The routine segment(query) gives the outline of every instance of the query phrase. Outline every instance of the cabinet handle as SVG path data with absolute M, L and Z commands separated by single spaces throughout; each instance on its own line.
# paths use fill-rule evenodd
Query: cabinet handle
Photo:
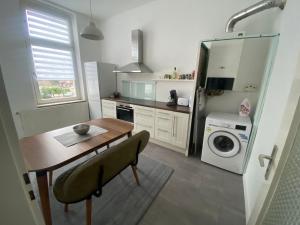
M 136 123 L 136 125 L 138 125 L 152 129 L 153 127 L 149 125 L 139 124 L 141 123 Z
M 161 132 L 169 133 L 169 131 L 159 128 L 157 129 L 161 131 L 163 131 Z
M 157 113 L 170 116 L 170 114 L 169 113 L 159 112 Z
M 162 117 L 156 117 L 163 120 L 168 120 L 169 122 L 170 119 Z
M 173 137 L 177 136 L 176 135 L 176 128 L 175 130 L 176 126 L 176 122 L 177 122 L 175 115 L 174 117 L 173 124 Z
M 153 110 L 151 110 L 140 108 L 136 108 L 136 110 L 143 110 L 144 111 L 153 113 Z
M 145 114 L 143 113 L 137 112 L 135 113 L 146 117 L 154 117 L 151 115 Z

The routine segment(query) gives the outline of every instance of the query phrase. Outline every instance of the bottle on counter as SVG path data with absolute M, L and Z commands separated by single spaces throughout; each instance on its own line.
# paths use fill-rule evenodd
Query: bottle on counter
M 178 77 L 177 68 L 175 67 L 174 66 L 174 70 L 172 74 L 172 79 L 178 79 Z
M 196 79 L 195 78 L 195 70 L 193 70 L 192 73 L 192 80 Z

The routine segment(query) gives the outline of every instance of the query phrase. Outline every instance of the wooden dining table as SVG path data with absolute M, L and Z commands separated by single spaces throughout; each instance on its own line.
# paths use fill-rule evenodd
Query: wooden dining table
M 103 118 L 85 122 L 88 124 L 100 127 L 108 130 L 108 132 L 92 137 L 89 139 L 69 147 L 66 147 L 55 139 L 56 136 L 72 131 L 72 126 L 67 127 L 36 135 L 30 137 L 26 137 L 20 140 L 20 144 L 21 150 L 28 172 L 35 172 L 40 198 L 41 208 L 46 225 L 52 225 L 52 220 L 49 196 L 48 173 L 66 165 L 84 156 L 85 156 L 98 149 L 108 145 L 113 142 L 125 136 L 132 136 L 133 124 L 120 120 L 109 118 Z

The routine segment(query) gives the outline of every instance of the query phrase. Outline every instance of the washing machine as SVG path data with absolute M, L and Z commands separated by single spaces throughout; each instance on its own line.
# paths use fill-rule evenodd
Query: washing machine
M 249 139 L 251 133 L 252 125 L 251 121 L 249 117 L 242 117 L 236 114 L 222 113 L 210 113 L 206 119 L 205 125 L 205 129 L 203 141 L 203 146 L 201 158 L 202 161 L 226 170 L 239 174 L 243 174 L 243 167 L 247 149 Z

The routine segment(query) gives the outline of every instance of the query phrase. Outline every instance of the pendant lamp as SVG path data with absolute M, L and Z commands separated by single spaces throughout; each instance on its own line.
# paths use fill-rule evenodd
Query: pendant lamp
M 88 25 L 84 27 L 80 34 L 80 36 L 86 39 L 93 40 L 103 40 L 104 38 L 104 37 L 101 31 L 98 29 L 93 21 L 92 9 L 92 5 L 91 1 L 93 0 L 90 0 L 90 21 Z

